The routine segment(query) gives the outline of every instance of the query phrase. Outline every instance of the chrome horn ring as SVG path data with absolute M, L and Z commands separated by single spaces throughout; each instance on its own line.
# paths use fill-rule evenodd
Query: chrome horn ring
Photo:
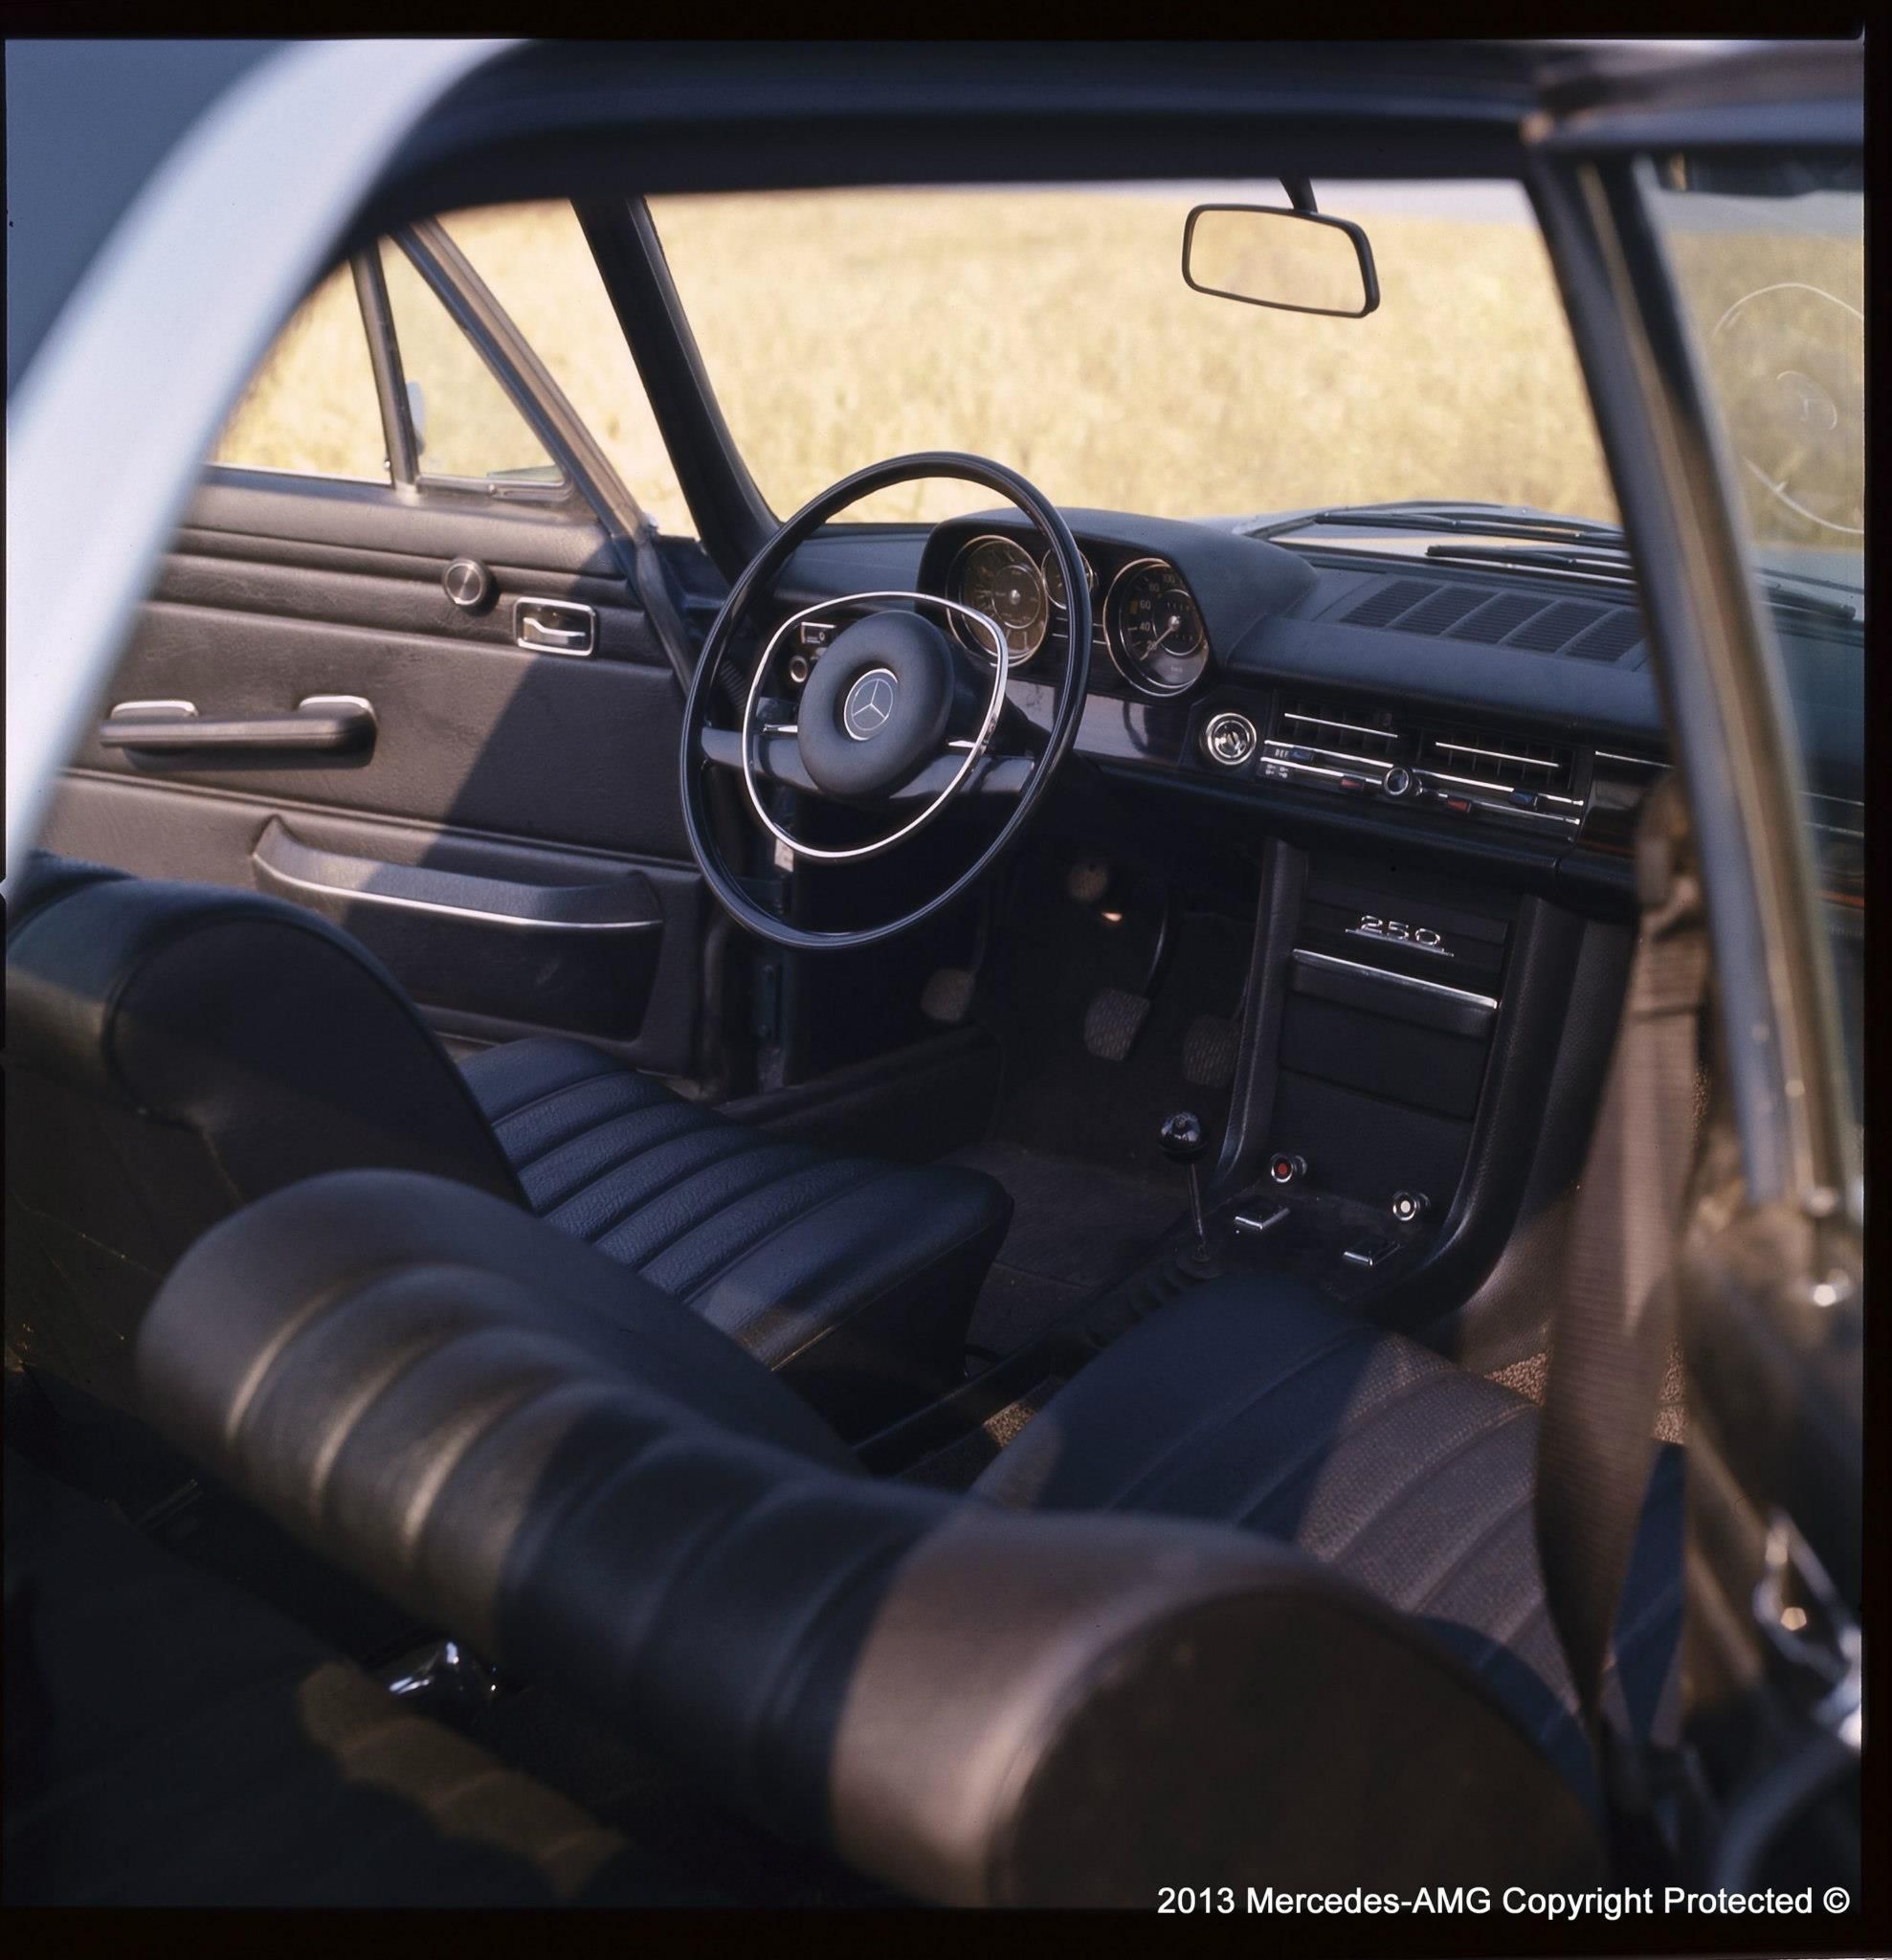
M 888 590 L 860 592 L 819 602 L 791 614 L 777 627 L 758 659 L 745 702 L 740 746 L 741 771 L 752 812 L 768 832 L 797 857 L 832 863 L 875 857 L 918 832 L 936 817 L 958 791 L 988 748 L 1004 703 L 1011 658 L 1004 635 L 995 621 L 960 602 L 916 591 Z M 804 843 L 776 822 L 765 806 L 755 779 L 752 738 L 756 706 L 779 644 L 791 628 L 815 614 L 876 602 L 901 600 L 934 606 L 967 618 L 992 635 L 995 656 L 992 685 L 979 730 L 969 742 L 948 743 L 946 748 L 965 747 L 965 759 L 950 780 L 922 812 L 891 834 L 859 846 L 828 849 Z M 763 730 L 787 734 L 786 727 Z

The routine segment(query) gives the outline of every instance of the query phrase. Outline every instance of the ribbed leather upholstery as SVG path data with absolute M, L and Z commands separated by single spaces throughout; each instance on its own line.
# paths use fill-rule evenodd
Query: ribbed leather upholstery
M 1312 1885 L 1588 1882 L 1596 1852 L 1581 1804 L 1474 1678 L 1428 1631 L 1294 1548 L 1247 1533 L 1164 1519 L 1030 1515 L 862 1478 L 783 1386 L 729 1343 L 694 1357 L 657 1346 L 658 1304 L 627 1329 L 604 1332 L 587 1303 L 606 1263 L 503 1204 L 432 1178 L 353 1172 L 281 1192 L 221 1225 L 188 1255 L 155 1302 L 138 1345 L 145 1406 L 171 1439 L 332 1557 L 529 1679 L 547 1679 L 787 1838 L 825 1841 L 872 1877 L 943 1903 L 1148 1904 L 1158 1884 L 1189 1881 Z
M 1230 1278 L 1199 1288 L 1130 1331 L 1047 1406 L 980 1479 L 975 1491 L 995 1502 L 1030 1508 L 1136 1511 L 1223 1523 L 1299 1546 L 1406 1614 L 1425 1619 L 1476 1668 L 1575 1784 L 1589 1786 L 1590 1762 L 1554 1630 L 1547 1615 L 1533 1534 L 1537 1408 L 1412 1342 L 1337 1315 L 1311 1292 L 1285 1281 Z M 1656 1726 L 1677 1664 L 1681 1610 L 1682 1455 L 1671 1445 L 1659 1454 L 1617 1632 L 1612 1713 L 1646 1737 Z
M 777 1367 L 846 1435 L 877 1429 L 956 1381 L 972 1302 L 1010 1219 L 1010 1201 L 997 1184 L 973 1170 L 878 1165 L 768 1138 L 686 1102 L 579 1042 L 545 1038 L 497 1047 L 457 1070 L 391 975 L 348 935 L 295 905 L 241 890 L 139 879 L 39 855 L 20 882 L 8 942 L 9 1111 L 22 1148 L 8 1151 L 8 1339 L 22 1358 L 105 1403 L 123 1403 L 127 1347 L 156 1284 L 196 1236 L 241 1204 L 322 1171 L 359 1167 L 429 1170 L 536 1208 L 570 1236 L 590 1240 Z
M 846 1435 L 934 1395 L 954 1379 L 971 1303 L 1010 1221 L 1011 1202 L 997 1183 L 976 1171 L 839 1157 L 816 1146 L 774 1139 L 683 1100 L 581 1041 L 540 1037 L 488 1050 L 466 1062 L 464 1072 L 535 1212 L 558 1229 L 621 1261 L 781 1371 Z
M 625 1842 L 558 1793 L 499 1764 L 467 1740 L 418 1714 L 256 1600 L 166 1552 L 100 1503 L 83 1500 L 9 1450 L 5 1467 L 7 1579 L 5 1902 L 10 1905 L 420 1905 L 719 1903 L 641 1866 Z

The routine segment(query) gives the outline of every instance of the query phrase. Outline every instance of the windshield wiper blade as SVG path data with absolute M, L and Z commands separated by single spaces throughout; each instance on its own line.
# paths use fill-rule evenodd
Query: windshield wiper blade
M 1261 526 L 1247 533 L 1250 537 L 1270 538 L 1322 525 L 1469 534 L 1599 546 L 1619 546 L 1624 535 L 1618 527 L 1588 520 L 1523 512 L 1511 508 L 1466 503 L 1410 502 L 1343 506 L 1313 512 Z
M 1580 551 L 1499 545 L 1441 544 L 1429 546 L 1424 554 L 1428 559 L 1460 563 L 1488 564 L 1574 571 L 1621 582 L 1635 583 L 1635 573 L 1627 552 L 1593 548 Z
M 1626 550 L 1563 551 L 1508 546 L 1443 544 L 1428 547 L 1425 557 L 1445 562 L 1502 565 L 1573 572 L 1632 585 L 1637 580 Z M 1776 609 L 1797 611 L 1823 617 L 1850 620 L 1859 617 L 1856 606 L 1812 593 L 1776 576 L 1763 575 L 1756 580 L 1764 595 Z

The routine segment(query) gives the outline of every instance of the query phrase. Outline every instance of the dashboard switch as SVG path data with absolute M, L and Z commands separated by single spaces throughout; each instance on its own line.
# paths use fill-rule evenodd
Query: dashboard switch
M 1279 1185 L 1287 1185 L 1304 1177 L 1307 1169 L 1305 1160 L 1298 1154 L 1287 1152 L 1278 1152 L 1269 1160 L 1269 1174 L 1272 1181 Z
M 1397 799 L 1411 798 L 1416 786 L 1410 771 L 1403 768 L 1395 767 L 1388 769 L 1382 781 L 1381 789 L 1388 797 Z
M 1403 1225 L 1415 1223 L 1430 1207 L 1430 1201 L 1424 1193 L 1403 1191 L 1394 1193 L 1390 1209 L 1394 1221 Z

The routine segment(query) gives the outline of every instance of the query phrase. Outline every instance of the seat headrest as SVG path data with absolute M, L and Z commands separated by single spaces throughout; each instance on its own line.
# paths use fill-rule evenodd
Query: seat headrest
M 391 973 L 344 930 L 287 902 L 235 887 L 149 880 L 59 860 L 35 866 L 7 938 L 8 1066 L 198 1133 L 210 1142 L 237 1203 L 320 1171 L 354 1164 L 434 1169 L 517 1200 L 518 1185 L 465 1082 Z

